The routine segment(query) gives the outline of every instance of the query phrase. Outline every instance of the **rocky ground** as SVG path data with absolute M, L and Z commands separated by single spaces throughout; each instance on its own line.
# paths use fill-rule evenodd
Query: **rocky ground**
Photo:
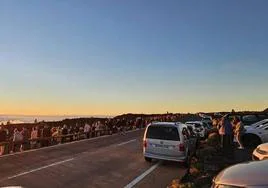
M 168 187 L 171 188 L 196 188 L 194 187 L 203 188 L 209 188 L 211 185 L 213 177 L 217 175 L 221 170 L 229 166 L 239 163 L 251 160 L 252 149 L 247 149 L 241 150 L 234 147 L 232 154 L 228 156 L 224 156 L 219 146 L 219 139 L 218 134 L 212 133 L 206 141 L 202 141 L 198 149 L 197 148 L 196 156 L 192 157 L 191 163 L 190 163 L 188 171 L 182 179 L 173 180 Z

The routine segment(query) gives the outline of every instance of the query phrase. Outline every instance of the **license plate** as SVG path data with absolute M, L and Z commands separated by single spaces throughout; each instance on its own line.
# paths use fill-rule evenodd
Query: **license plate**
M 153 144 L 153 147 L 162 147 L 162 145 L 158 144 Z
M 153 144 L 153 147 L 163 148 L 168 149 L 173 149 L 175 147 L 166 145 L 157 144 Z

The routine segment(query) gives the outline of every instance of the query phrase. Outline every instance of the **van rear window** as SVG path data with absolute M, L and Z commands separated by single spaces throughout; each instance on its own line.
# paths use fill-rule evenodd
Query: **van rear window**
M 176 127 L 164 126 L 149 126 L 147 132 L 146 138 L 152 139 L 169 140 L 178 141 L 180 140 L 178 130 Z

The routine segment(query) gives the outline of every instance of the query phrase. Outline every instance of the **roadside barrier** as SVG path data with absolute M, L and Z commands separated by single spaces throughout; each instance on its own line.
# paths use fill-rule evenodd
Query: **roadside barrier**
M 13 142 L 12 140 L 3 142 L 0 142 L 0 147 L 2 147 L 2 155 L 3 155 L 16 152 L 20 152 L 33 149 L 55 145 L 70 142 L 79 140 L 92 138 L 101 136 L 106 135 L 111 135 L 120 132 L 120 131 L 113 132 L 110 130 L 95 130 L 97 131 L 93 131 L 86 133 L 79 133 L 63 135 L 60 135 L 48 137 L 42 137 L 34 139 L 30 139 L 19 141 Z M 132 129 L 128 129 L 130 130 L 134 130 L 133 127 Z

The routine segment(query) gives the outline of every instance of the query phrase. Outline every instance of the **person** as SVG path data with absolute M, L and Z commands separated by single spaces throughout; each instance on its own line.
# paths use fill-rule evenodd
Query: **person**
M 234 127 L 234 134 L 235 138 L 239 145 L 238 149 L 244 149 L 244 146 L 243 146 L 241 138 L 245 131 L 244 125 L 238 117 L 235 117 L 233 121 Z
M 68 134 L 72 135 L 70 137 L 70 142 L 72 142 L 75 138 L 76 137 L 72 134 L 76 133 L 74 131 L 74 127 L 72 125 L 69 127 Z
M 50 145 L 51 136 L 52 136 L 51 132 L 48 126 L 49 125 L 44 125 L 44 127 L 41 132 L 41 136 L 43 140 L 42 140 L 41 144 L 42 142 L 42 147 L 46 147 Z
M 95 136 L 97 137 L 101 135 L 101 123 L 102 122 L 98 121 L 96 122 L 95 123 L 95 133 L 96 131 Z
M 77 122 L 74 129 L 75 135 L 75 140 L 78 140 L 79 138 L 79 126 Z
M 12 139 L 13 142 L 11 152 L 12 153 L 16 151 L 17 146 L 21 146 L 21 144 L 23 140 L 23 136 L 20 131 L 16 128 L 15 127 L 14 132 Z
M 52 136 L 51 143 L 52 144 L 54 144 L 52 145 L 57 144 L 58 129 L 58 127 L 54 126 L 53 126 L 50 131 L 51 133 L 51 138 Z
M 232 132 L 232 125 L 229 119 L 229 115 L 224 115 L 226 116 L 223 116 L 220 123 L 219 124 L 219 134 L 221 137 L 221 144 L 223 151 L 224 155 L 226 155 L 231 154 L 232 142 L 234 142 L 230 139 L 232 139 L 233 130 Z
M 0 142 L 5 142 L 7 137 L 7 133 L 0 125 Z M 0 156 L 4 154 L 5 150 L 5 145 L 0 145 Z
M 141 118 L 139 117 L 140 118 L 136 118 L 135 126 L 139 129 L 141 128 Z
M 30 141 L 31 139 L 30 144 L 31 149 L 32 149 L 36 148 L 38 135 L 38 132 L 36 127 L 33 127 L 31 132 Z
M 85 133 L 87 140 L 90 136 L 90 126 L 87 122 L 84 127 L 84 133 Z
M 96 135 L 96 123 L 93 123 L 91 127 L 91 137 L 95 137 Z
M 20 151 L 25 151 L 23 150 L 30 148 L 28 147 L 29 145 L 29 134 L 28 130 L 24 127 L 23 127 L 21 132 L 22 138 L 23 136 L 23 141 L 20 147 Z
M 64 143 L 66 140 L 66 136 L 68 133 L 67 125 L 65 123 L 64 126 L 63 126 L 61 134 L 62 134 L 62 138 L 61 142 Z
M 122 135 L 126 135 L 126 129 L 125 131 L 126 127 L 122 125 L 120 128 L 120 134 Z

